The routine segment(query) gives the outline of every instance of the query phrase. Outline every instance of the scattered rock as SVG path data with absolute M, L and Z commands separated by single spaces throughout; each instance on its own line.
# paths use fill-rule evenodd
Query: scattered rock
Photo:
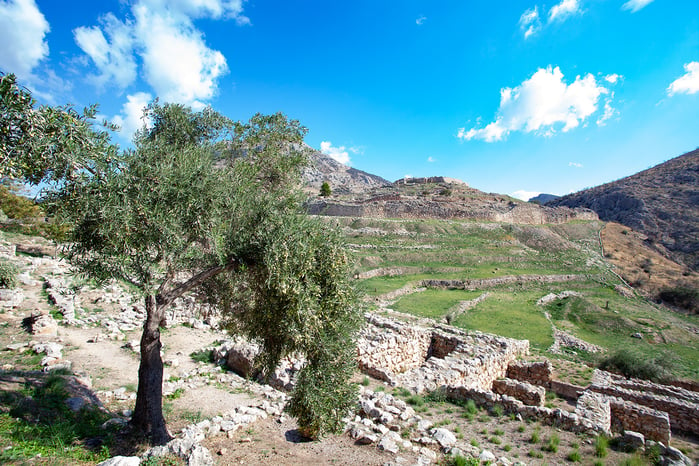
M 139 457 L 134 457 L 116 456 L 118 457 L 113 457 L 106 460 L 102 462 L 97 464 L 97 466 L 138 466 L 141 461 Z

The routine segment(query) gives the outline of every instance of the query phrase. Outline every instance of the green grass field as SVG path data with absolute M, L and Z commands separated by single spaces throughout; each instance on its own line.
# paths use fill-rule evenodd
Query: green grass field
M 610 266 L 600 254 L 598 236 L 602 222 L 576 222 L 560 225 L 525 226 L 466 221 L 367 219 L 332 219 L 342 227 L 356 258 L 356 273 L 383 268 L 406 269 L 405 275 L 381 276 L 357 281 L 359 291 L 374 299 L 409 285 L 417 286 L 424 279 L 460 280 L 496 278 L 506 276 L 576 274 L 590 278 L 577 281 L 556 283 L 533 282 L 471 291 L 435 289 L 404 295 L 387 305 L 396 311 L 441 321 L 462 301 L 471 300 L 487 291 L 492 295 L 471 309 L 456 317 L 452 324 L 465 329 L 479 330 L 504 336 L 529 340 L 533 351 L 552 357 L 560 357 L 586 362 L 594 361 L 598 356 L 574 351 L 562 356 L 552 355 L 546 351 L 553 342 L 552 326 L 543 313 L 548 312 L 557 328 L 611 352 L 629 347 L 648 359 L 663 353 L 673 361 L 675 375 L 699 381 L 699 336 L 691 329 L 699 326 L 699 317 L 677 314 L 641 298 L 626 298 L 613 289 L 620 281 L 609 272 Z M 583 297 L 558 300 L 543 307 L 535 304 L 541 296 L 566 290 L 578 291 Z M 636 333 L 643 335 L 643 339 L 631 338 Z

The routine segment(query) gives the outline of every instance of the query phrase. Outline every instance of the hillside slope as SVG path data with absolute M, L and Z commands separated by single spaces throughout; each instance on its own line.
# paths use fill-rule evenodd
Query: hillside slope
M 618 222 L 646 235 L 650 243 L 674 260 L 684 264 L 695 271 L 699 271 L 699 148 L 649 169 L 616 181 L 569 195 L 546 205 L 553 206 L 583 207 L 596 211 L 601 220 Z
M 345 194 L 360 193 L 379 188 L 392 185 L 390 182 L 378 176 L 346 166 L 336 161 L 330 157 L 318 151 L 313 151 L 310 156 L 310 163 L 304 170 L 303 175 L 304 189 L 310 193 L 317 194 L 323 182 L 327 181 L 330 185 L 332 192 L 338 194 Z

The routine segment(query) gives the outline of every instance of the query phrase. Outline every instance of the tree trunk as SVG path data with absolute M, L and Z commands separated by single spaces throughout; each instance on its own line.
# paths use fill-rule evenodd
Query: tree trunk
M 164 318 L 164 306 L 158 306 L 155 295 L 148 295 L 145 300 L 147 316 L 145 322 L 140 345 L 141 358 L 138 375 L 139 379 L 136 403 L 131 424 L 148 436 L 154 445 L 161 445 L 166 443 L 172 438 L 167 429 L 162 409 L 163 362 L 160 355 L 161 346 L 159 327 Z

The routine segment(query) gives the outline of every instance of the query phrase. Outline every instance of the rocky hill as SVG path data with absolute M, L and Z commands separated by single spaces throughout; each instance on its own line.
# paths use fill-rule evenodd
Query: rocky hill
M 699 271 L 699 148 L 634 175 L 609 183 L 566 196 L 558 200 L 550 202 L 548 206 L 565 206 L 573 208 L 588 208 L 596 212 L 602 220 L 618 222 L 646 235 L 650 243 L 667 256 L 687 266 L 695 271 Z
M 597 220 L 597 215 L 589 209 L 573 209 L 565 207 L 545 207 L 525 202 L 503 195 L 483 192 L 468 186 L 465 182 L 442 177 L 402 179 L 392 184 L 346 195 L 339 194 L 337 189 L 330 198 L 317 197 L 308 201 L 308 209 L 311 214 L 333 216 L 412 219 L 419 218 L 446 219 L 464 219 L 513 223 L 518 224 L 559 224 L 574 220 Z
M 537 203 L 541 205 L 542 205 L 560 198 L 560 196 L 549 194 L 548 194 L 543 193 L 529 199 L 528 202 Z
M 336 161 L 330 157 L 318 151 L 313 151 L 310 156 L 310 164 L 303 172 L 304 189 L 310 193 L 317 194 L 323 182 L 327 181 L 333 193 L 342 194 L 362 193 L 372 189 L 390 186 L 391 182 L 372 174 L 346 166 Z

